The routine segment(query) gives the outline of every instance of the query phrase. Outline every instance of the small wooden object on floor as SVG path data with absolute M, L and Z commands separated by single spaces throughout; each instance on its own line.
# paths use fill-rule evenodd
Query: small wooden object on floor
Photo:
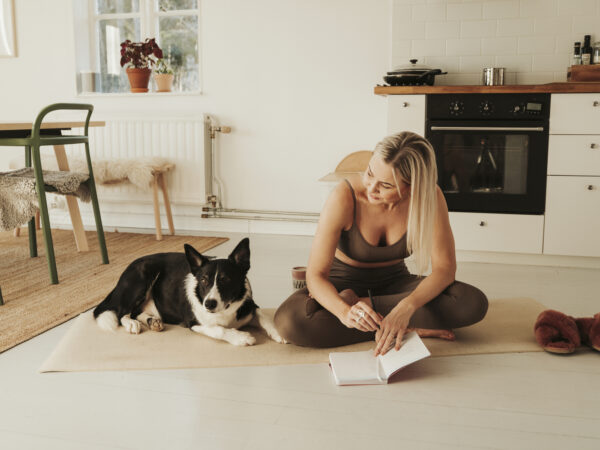
M 40 215 L 39 210 L 35 213 L 35 222 L 36 230 L 41 230 L 41 228 Z M 20 235 L 20 227 L 18 227 L 14 229 L 14 237 L 19 237 Z
M 174 227 L 171 210 L 165 178 L 165 174 L 175 168 L 175 165 L 170 163 L 160 166 L 153 167 L 152 173 L 153 177 L 152 181 L 153 197 L 155 221 L 156 233 L 156 240 L 162 240 L 162 235 L 158 192 L 159 186 L 162 191 L 164 203 L 170 235 L 174 235 Z

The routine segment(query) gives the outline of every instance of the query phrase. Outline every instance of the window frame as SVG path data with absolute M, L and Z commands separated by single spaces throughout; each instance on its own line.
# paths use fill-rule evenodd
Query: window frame
M 145 39 L 143 36 L 150 37 L 156 37 L 158 43 L 161 45 L 159 41 L 159 19 L 162 17 L 196 16 L 198 33 L 197 37 L 198 47 L 198 86 L 196 90 L 162 93 L 158 93 L 151 91 L 145 94 L 172 95 L 192 95 L 201 93 L 202 78 L 201 37 L 200 6 L 200 0 L 196 9 L 165 11 L 158 11 L 158 0 L 138 0 L 140 5 L 139 12 L 99 14 L 96 13 L 96 0 L 88 0 L 89 48 L 93 70 L 99 73 L 100 63 L 99 45 L 98 40 L 99 23 L 101 20 L 118 19 L 134 19 L 138 18 L 140 22 L 140 40 Z M 129 95 L 132 93 L 114 92 L 96 92 L 92 95 Z M 79 95 L 89 95 L 80 93 Z

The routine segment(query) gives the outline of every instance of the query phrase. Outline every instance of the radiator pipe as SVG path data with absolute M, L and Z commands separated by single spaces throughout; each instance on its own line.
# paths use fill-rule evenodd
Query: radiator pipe
M 223 214 L 218 212 L 212 215 L 208 215 L 202 214 L 202 218 L 210 218 L 233 219 L 253 220 L 276 221 L 299 222 L 312 223 L 316 223 L 319 221 L 315 218 L 294 218 L 284 217 L 278 216 L 270 217 L 263 215 L 248 216 L 244 215 L 227 214 Z
M 213 193 L 213 144 L 212 121 L 210 115 L 204 115 L 204 160 L 205 182 L 205 193 L 207 204 L 212 204 L 213 207 L 216 206 L 216 198 Z
M 221 201 L 222 191 L 221 186 L 221 182 L 215 175 L 214 161 L 216 132 L 229 133 L 232 128 L 224 126 L 214 126 L 211 116 L 204 114 L 204 150 L 206 206 L 202 208 L 202 218 L 225 218 L 234 219 L 308 222 L 314 223 L 318 222 L 319 213 L 288 211 L 224 208 Z M 218 185 L 218 196 L 213 191 L 215 181 Z M 297 216 L 293 218 L 284 216 Z M 254 214 L 253 216 L 243 214 Z

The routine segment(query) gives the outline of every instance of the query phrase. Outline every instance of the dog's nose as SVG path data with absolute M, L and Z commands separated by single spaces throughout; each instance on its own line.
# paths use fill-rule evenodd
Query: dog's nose
M 204 301 L 204 304 L 205 308 L 211 311 L 215 309 L 217 306 L 217 300 L 213 299 L 208 299 Z

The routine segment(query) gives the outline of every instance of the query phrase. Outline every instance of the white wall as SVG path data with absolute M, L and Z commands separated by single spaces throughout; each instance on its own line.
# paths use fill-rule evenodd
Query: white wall
M 393 0 L 392 67 L 407 64 L 409 59 L 416 58 L 422 63 L 447 71 L 448 75 L 436 77 L 436 84 L 445 85 L 480 84 L 482 68 L 494 66 L 507 68 L 506 84 L 537 84 L 565 80 L 575 40 L 583 42 L 584 34 L 592 34 L 592 45 L 595 39 L 600 41 L 600 0 Z
M 324 191 L 316 180 L 333 169 L 343 156 L 355 150 L 370 149 L 386 133 L 386 99 L 372 94 L 385 71 L 413 57 L 452 73 L 436 80 L 440 84 L 479 84 L 481 67 L 492 65 L 506 66 L 511 73 L 508 82 L 537 83 L 564 79 L 572 43 L 589 33 L 600 39 L 600 0 L 505 0 L 501 1 L 415 0 L 202 0 L 201 4 L 202 95 L 193 96 L 133 96 L 77 97 L 72 5 L 70 0 L 16 0 L 18 58 L 0 58 L 0 120 L 31 119 L 45 105 L 59 101 L 86 101 L 96 105 L 95 118 L 108 119 L 120 116 L 198 116 L 208 112 L 235 131 L 219 138 L 217 173 L 225 184 L 225 207 L 318 212 Z M 199 208 L 178 206 L 175 198 L 174 214 L 186 215 L 185 228 L 203 229 Z M 6 169 L 9 159 L 22 156 L 22 151 L 0 153 L 0 170 Z M 103 211 L 118 223 L 121 209 L 111 210 L 111 205 L 103 205 Z M 153 228 L 152 210 L 136 224 Z M 198 199 L 204 199 L 204 192 L 197 192 Z
M 386 107 L 384 98 L 373 95 L 373 88 L 389 65 L 390 45 L 390 0 L 205 0 L 201 1 L 202 94 L 195 96 L 140 96 L 76 97 L 76 72 L 72 6 L 70 0 L 17 0 L 16 7 L 19 58 L 0 59 L 2 79 L 0 86 L 0 120 L 31 119 L 44 105 L 59 101 L 85 101 L 95 104 L 95 117 L 99 119 L 120 116 L 180 116 L 212 114 L 222 123 L 233 127 L 233 132 L 219 139 L 218 172 L 226 187 L 225 207 L 318 212 L 321 206 L 322 188 L 316 180 L 334 168 L 341 158 L 352 151 L 372 148 L 385 133 Z M 9 157 L 5 153 L 0 159 L 0 167 L 6 168 Z M 151 229 L 153 222 L 150 215 L 146 224 Z M 10 156 L 22 157 L 20 151 Z

